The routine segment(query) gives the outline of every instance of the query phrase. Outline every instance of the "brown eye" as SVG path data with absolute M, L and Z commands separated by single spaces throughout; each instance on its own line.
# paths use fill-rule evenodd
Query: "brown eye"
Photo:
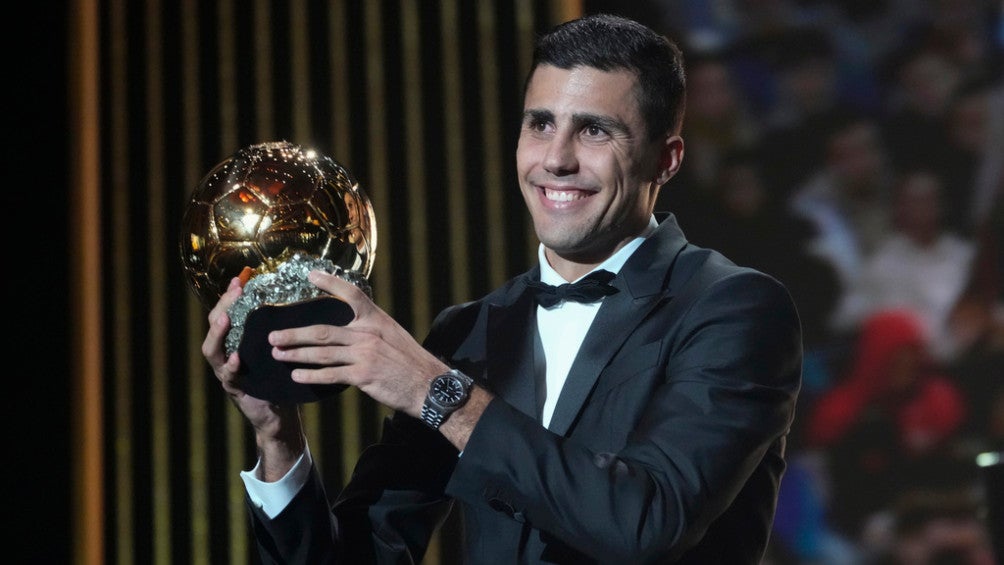
M 582 131 L 583 136 L 590 139 L 603 139 L 608 137 L 608 132 L 604 128 L 600 126 L 595 124 L 591 124 L 584 127 Z

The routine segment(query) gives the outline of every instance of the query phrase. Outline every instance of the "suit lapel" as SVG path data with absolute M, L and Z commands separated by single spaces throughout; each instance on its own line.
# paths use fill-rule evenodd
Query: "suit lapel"
M 561 392 L 549 425 L 551 431 L 565 436 L 579 414 L 601 373 L 637 326 L 655 309 L 672 298 L 673 290 L 667 284 L 673 261 L 687 243 L 671 215 L 631 257 L 612 282 L 620 291 L 605 298 L 577 354 Z
M 489 305 L 487 322 L 489 339 L 486 348 L 487 361 L 486 365 L 488 382 L 493 392 L 512 406 L 534 418 L 538 418 L 536 384 L 534 361 L 535 342 L 538 338 L 535 310 L 535 303 L 530 295 L 524 292 L 526 278 L 539 270 L 535 268 L 514 284 L 506 303 Z

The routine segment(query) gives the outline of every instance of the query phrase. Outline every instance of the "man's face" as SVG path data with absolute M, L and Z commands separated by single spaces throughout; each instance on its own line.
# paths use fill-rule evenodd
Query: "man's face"
M 597 264 L 643 231 L 650 218 L 659 186 L 674 174 L 682 157 L 682 142 L 679 137 L 666 135 L 651 141 L 638 105 L 635 75 L 626 71 L 607 72 L 588 67 L 578 67 L 567 70 L 544 64 L 535 70 L 526 92 L 523 119 L 516 157 L 519 182 L 538 237 L 547 249 L 552 265 L 561 260 Z

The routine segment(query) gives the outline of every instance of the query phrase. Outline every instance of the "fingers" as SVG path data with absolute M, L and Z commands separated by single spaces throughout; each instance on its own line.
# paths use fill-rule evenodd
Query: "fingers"
M 373 349 L 373 341 L 365 339 L 371 335 L 366 332 L 357 332 L 340 327 L 328 326 L 313 326 L 309 327 L 277 331 L 270 335 L 270 342 L 273 346 L 271 352 L 272 357 L 278 361 L 305 366 L 301 374 L 310 376 L 306 382 L 349 382 L 346 371 L 355 366 L 351 373 L 358 372 L 358 367 L 373 367 L 376 356 Z
M 277 330 L 271 331 L 268 336 L 268 343 L 273 346 L 285 348 L 307 346 L 334 345 L 348 345 L 353 338 L 354 331 L 344 326 L 337 326 L 322 324 Z
M 215 373 L 225 391 L 231 395 L 235 395 L 243 393 L 238 384 L 239 357 L 237 353 L 232 353 L 223 364 L 216 368 Z
M 214 317 L 210 316 L 210 321 L 209 328 L 204 339 L 201 349 L 202 355 L 214 365 L 221 363 L 220 356 L 223 350 L 223 345 L 226 333 L 230 325 L 229 317 L 224 314 Z
M 226 361 L 223 346 L 226 335 L 230 327 L 230 321 L 227 310 L 240 295 L 242 291 L 239 280 L 236 276 L 231 281 L 228 288 L 208 315 L 209 327 L 202 346 L 202 354 L 215 369 Z
M 349 304 L 355 313 L 357 318 L 362 317 L 372 307 L 373 303 L 367 295 L 358 287 L 336 275 L 318 270 L 308 273 L 308 280 L 317 287 Z
M 300 368 L 296 369 L 291 372 L 291 379 L 296 382 L 303 384 L 352 384 L 348 367 L 325 367 L 318 369 L 310 369 Z
M 242 290 L 238 276 L 231 279 L 228 287 L 217 302 L 208 315 L 208 319 L 211 326 L 215 325 L 221 316 L 226 316 L 227 311 L 240 295 Z

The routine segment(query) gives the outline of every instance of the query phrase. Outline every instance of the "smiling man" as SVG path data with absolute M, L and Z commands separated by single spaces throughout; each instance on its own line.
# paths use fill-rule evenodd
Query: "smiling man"
M 394 411 L 379 442 L 364 451 L 349 482 L 331 503 L 315 470 L 296 406 L 275 406 L 240 391 L 240 358 L 223 354 L 227 308 L 242 292 L 236 279 L 212 312 L 203 351 L 222 385 L 255 429 L 259 463 L 243 475 L 260 554 L 265 562 L 418 562 L 449 510 L 462 513 L 464 561 L 472 563 L 758 563 L 765 552 L 784 463 L 784 447 L 800 383 L 801 345 L 799 322 L 788 293 L 776 280 L 687 242 L 673 215 L 653 212 L 658 192 L 679 169 L 685 148 L 680 134 L 685 85 L 681 53 L 668 39 L 629 19 L 600 15 L 567 22 L 539 40 L 527 84 L 516 163 L 520 187 L 540 242 L 539 263 L 481 299 L 442 311 L 422 345 L 353 285 L 325 273 L 311 273 L 312 283 L 349 303 L 357 317 L 346 326 L 322 325 L 276 331 L 269 336 L 275 358 L 309 365 L 292 373 L 295 382 L 351 384 Z

